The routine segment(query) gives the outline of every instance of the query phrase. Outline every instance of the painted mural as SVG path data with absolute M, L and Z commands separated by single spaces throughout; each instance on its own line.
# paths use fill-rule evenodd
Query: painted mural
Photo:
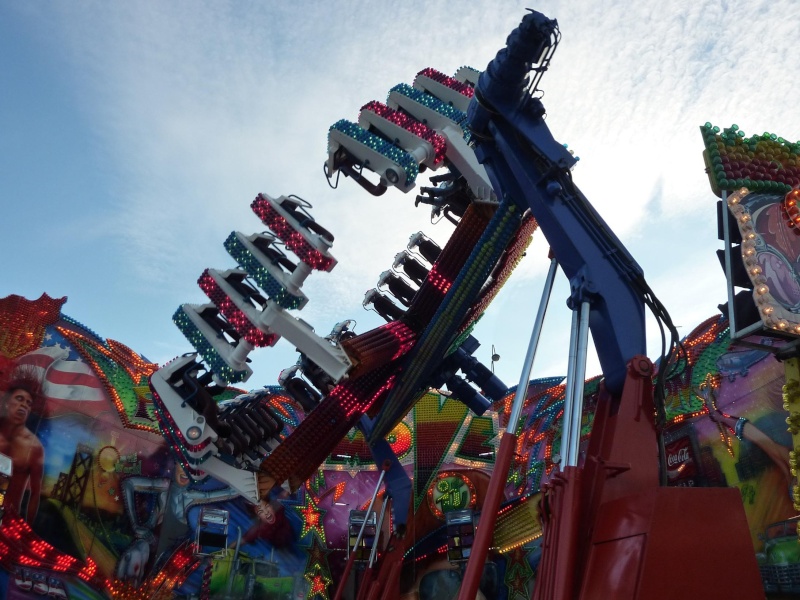
M 0 597 L 23 600 L 45 595 L 55 598 L 331 598 L 342 572 L 354 534 L 351 511 L 365 511 L 379 476 L 362 434 L 355 429 L 341 441 L 315 475 L 293 494 L 281 490 L 253 506 L 217 480 L 192 484 L 164 442 L 152 404 L 147 377 L 159 367 L 121 343 L 105 339 L 61 312 L 66 299 L 44 296 L 34 301 L 12 295 L 0 300 L 0 373 L 3 393 L 0 402 L 0 446 L 3 495 L 0 534 Z M 768 351 L 731 347 L 725 318 L 715 316 L 698 326 L 683 342 L 686 353 L 667 383 L 666 461 L 669 485 L 739 487 L 751 531 L 754 550 L 768 569 L 772 553 L 798 564 L 789 454 L 792 444 L 783 407 L 784 367 Z M 501 431 L 505 429 L 515 389 L 480 417 L 436 389 L 426 394 L 387 439 L 414 483 L 408 534 L 412 541 L 404 564 L 402 592 L 425 598 L 448 597 L 458 586 L 488 484 Z M 495 551 L 481 581 L 484 597 L 530 598 L 539 556 L 538 490 L 558 463 L 564 392 L 563 377 L 531 381 L 519 425 L 517 451 L 505 487 L 506 498 L 494 535 Z M 303 409 L 277 387 L 260 390 L 289 433 L 304 419 Z M 586 381 L 583 433 L 589 435 L 600 379 Z M 384 542 L 391 527 L 388 522 L 371 535 Z M 229 387 L 224 396 L 231 399 L 245 391 Z M 358 562 L 356 581 L 365 576 L 364 565 Z
M 0 538 L 3 598 L 28 598 L 42 594 L 56 597 L 191 597 L 203 589 L 212 596 L 261 597 L 326 597 L 343 565 L 350 533 L 350 510 L 363 510 L 379 477 L 363 435 L 355 429 L 339 443 L 320 471 L 295 494 L 279 493 L 253 507 L 220 482 L 192 483 L 162 440 L 147 380 L 158 367 L 117 341 L 105 339 L 61 313 L 65 298 L 55 299 L 45 295 L 34 301 L 11 295 L 0 302 L 0 350 L 2 354 L 2 452 L 11 462 L 10 477 L 4 477 L 3 516 Z M 416 482 L 413 501 L 416 516 L 410 535 L 419 536 L 418 554 L 439 548 L 446 512 L 462 508 L 478 509 L 487 484 L 498 434 L 498 416 L 474 417 L 462 404 L 439 393 L 429 393 L 389 435 L 390 446 Z M 303 417 L 302 408 L 276 388 L 267 390 L 268 403 L 283 418 L 287 436 Z M 201 534 L 210 508 L 225 512 L 224 538 L 216 540 L 221 548 L 202 548 Z M 244 393 L 231 387 L 225 397 Z M 461 487 L 470 492 L 462 500 Z

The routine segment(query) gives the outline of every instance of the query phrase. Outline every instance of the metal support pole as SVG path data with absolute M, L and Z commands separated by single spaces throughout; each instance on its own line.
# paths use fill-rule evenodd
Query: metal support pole
M 580 310 L 577 351 L 575 366 L 573 391 L 571 429 L 569 436 L 569 446 L 567 452 L 565 466 L 577 466 L 578 460 L 582 419 L 584 382 L 585 376 L 588 345 L 588 329 L 590 309 L 589 301 L 583 301 Z
M 572 315 L 568 355 L 567 378 L 562 419 L 559 469 L 563 471 L 565 466 L 569 447 L 571 443 L 570 439 L 572 427 L 574 392 L 576 382 L 575 378 L 575 374 L 578 350 L 579 310 L 573 310 Z
M 506 431 L 502 437 L 482 509 L 480 521 L 476 531 L 471 554 L 464 573 L 459 593 L 458 600 L 475 600 L 490 546 L 507 476 L 516 445 L 516 427 L 526 397 L 530 375 L 537 348 L 546 311 L 550 298 L 557 265 L 556 259 L 552 257 L 536 319 L 526 355 L 525 362 L 512 406 Z
M 234 555 L 231 562 L 228 577 L 226 591 L 226 598 L 231 598 L 232 586 L 235 575 L 238 571 L 239 552 L 240 548 L 242 533 L 241 527 L 237 527 L 238 532 L 237 535 L 237 539 L 235 547 Z
M 736 339 L 737 332 L 734 311 L 734 289 L 732 271 L 732 254 L 730 234 L 730 221 L 731 215 L 727 203 L 728 192 L 723 190 L 721 196 L 721 206 L 724 243 L 724 265 L 726 276 L 728 303 L 728 315 L 731 339 Z
M 519 419 L 530 379 L 530 375 L 537 350 L 544 319 L 551 295 L 558 264 L 555 258 L 551 258 L 550 264 L 532 333 L 520 377 L 507 426 L 507 432 L 515 433 L 517 423 Z
M 370 512 L 371 512 L 379 490 L 389 466 L 385 465 L 381 472 L 376 487 L 369 504 L 352 552 L 347 562 L 334 598 L 334 600 L 341 600 L 345 585 L 352 569 L 356 554 L 355 550 L 360 544 Z
M 373 565 L 377 556 L 377 552 L 381 529 L 390 498 L 387 495 L 384 500 L 378 520 L 376 524 L 376 533 L 369 557 L 368 568 L 372 568 Z

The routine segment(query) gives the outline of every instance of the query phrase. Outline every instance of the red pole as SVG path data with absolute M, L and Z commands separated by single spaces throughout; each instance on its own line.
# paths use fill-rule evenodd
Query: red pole
M 506 431 L 502 437 L 488 489 L 483 505 L 471 553 L 461 585 L 458 600 L 474 600 L 476 596 L 492 540 L 497 517 L 497 513 L 503 497 L 503 492 L 517 441 L 517 436 Z
M 471 553 L 459 592 L 458 600 L 474 600 L 480 583 L 497 519 L 497 513 L 503 498 L 503 492 L 517 443 L 516 429 L 528 389 L 530 374 L 535 356 L 544 318 L 551 293 L 557 266 L 556 260 L 551 250 L 550 255 L 550 265 L 543 292 L 516 393 L 512 406 L 506 430 L 502 438 L 496 458 L 487 493 L 483 503 L 480 519 Z

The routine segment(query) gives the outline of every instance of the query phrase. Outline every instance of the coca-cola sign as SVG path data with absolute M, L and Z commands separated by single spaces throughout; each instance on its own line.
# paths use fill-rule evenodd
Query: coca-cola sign
M 667 463 L 669 468 L 676 467 L 690 460 L 689 451 L 688 446 L 678 449 L 676 453 L 668 454 L 667 459 Z
M 667 478 L 670 485 L 693 485 L 693 481 L 697 474 L 697 464 L 692 449 L 690 437 L 687 435 L 679 438 L 671 442 L 665 446 L 667 469 Z

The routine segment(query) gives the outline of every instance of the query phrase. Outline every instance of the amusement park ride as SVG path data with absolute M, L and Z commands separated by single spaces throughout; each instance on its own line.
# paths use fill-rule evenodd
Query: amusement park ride
M 642 270 L 571 180 L 576 158 L 548 132 L 538 91 L 561 36 L 556 21 L 530 11 L 483 73 L 462 67 L 452 78 L 430 68 L 420 72 L 412 85 L 394 86 L 385 104 L 375 101 L 363 106 L 357 123 L 341 120 L 330 128 L 326 176 L 351 178 L 371 194 L 380 195 L 390 186 L 410 192 L 420 170 L 445 168 L 417 198 L 457 225 L 443 249 L 417 233 L 367 299 L 388 324 L 358 335 L 345 320 L 323 339 L 290 312 L 307 304 L 300 286 L 312 270 L 330 271 L 337 263 L 330 251 L 334 237 L 307 213 L 308 204 L 298 197 L 258 195 L 251 207 L 272 233 L 245 235 L 235 231 L 224 244 L 241 268 L 205 271 L 198 282 L 212 302 L 202 305 L 183 305 L 173 318 L 198 351 L 172 361 L 152 376 L 151 386 L 161 425 L 189 474 L 196 479 L 211 475 L 234 487 L 253 503 L 281 484 L 293 491 L 310 477 L 340 439 L 355 426 L 367 437 L 393 504 L 395 531 L 359 598 L 397 598 L 410 484 L 383 439 L 427 388 L 445 386 L 478 415 L 507 390 L 471 353 L 477 346 L 470 329 L 518 259 L 536 223 L 551 245 L 554 275 L 556 263 L 569 279 L 573 321 L 561 467 L 545 486 L 541 508 L 545 537 L 534 597 L 544 599 L 597 598 L 758 597 L 761 585 L 737 489 L 667 488 L 661 480 L 663 453 L 659 437 L 664 395 L 659 391 L 678 339 L 668 315 L 645 282 Z M 213 397 L 227 384 L 246 380 L 250 373 L 245 357 L 256 347 L 272 346 L 282 336 L 300 350 L 299 363 L 281 374 L 281 384 L 309 413 L 289 437 L 281 438 L 281 424 L 255 393 L 219 408 Z M 459 598 L 475 598 L 516 439 L 516 408 L 502 441 Z M 587 334 L 591 329 L 604 378 L 590 442 L 581 461 L 578 449 Z M 654 366 L 645 356 L 645 305 L 672 337 L 653 390 Z M 681 579 L 664 577 L 664 563 L 679 552 L 696 571 Z M 546 289 L 526 363 L 532 362 L 550 289 Z M 728 547 L 725 564 L 714 564 L 711 545 Z M 525 370 L 518 389 L 524 390 L 530 370 Z M 693 532 L 691 544 L 681 532 Z
M 557 22 L 531 10 L 483 72 L 463 66 L 452 77 L 430 68 L 420 71 L 412 84 L 392 87 L 386 101 L 365 103 L 356 122 L 341 120 L 330 126 L 325 174 L 333 187 L 350 179 L 375 197 L 394 187 L 406 193 L 414 189 L 421 171 L 438 171 L 415 199 L 456 227 L 442 248 L 421 232 L 415 234 L 363 300 L 387 322 L 371 331 L 355 333 L 353 320 L 342 320 L 324 337 L 296 315 L 309 301 L 302 288 L 312 271 L 330 271 L 338 264 L 331 252 L 335 236 L 315 221 L 302 197 L 259 194 L 250 205 L 268 232 L 248 234 L 235 231 L 223 242 L 237 268 L 204 270 L 197 282 L 210 302 L 181 305 L 172 318 L 195 349 L 152 372 L 148 383 L 159 428 L 186 475 L 196 483 L 214 478 L 254 505 L 309 483 L 340 441 L 356 428 L 366 440 L 379 474 L 370 502 L 351 514 L 346 563 L 334 598 L 397 599 L 415 528 L 412 483 L 387 438 L 429 389 L 442 390 L 479 416 L 509 394 L 507 386 L 475 358 L 474 326 L 522 257 L 535 229 L 540 227 L 551 249 L 551 263 L 520 378 L 477 522 L 469 512 L 455 510 L 442 521 L 475 539 L 468 553 L 456 547 L 463 569 L 459 600 L 477 598 L 518 440 L 520 417 L 557 268 L 569 279 L 572 323 L 559 459 L 542 484 L 538 514 L 544 535 L 533 597 L 539 600 L 605 599 L 756 598 L 765 596 L 739 489 L 732 487 L 676 487 L 667 485 L 665 381 L 684 351 L 668 314 L 645 281 L 642 269 L 573 182 L 571 172 L 578 159 L 548 131 L 540 86 L 561 38 Z M 756 208 L 744 201 L 743 177 L 728 148 L 759 145 L 730 129 L 721 135 L 708 125 L 702 129 L 711 184 L 738 218 L 739 234 L 722 205 L 720 213 L 726 246 L 722 258 L 729 275 L 736 261 L 731 250 L 740 242 L 756 299 L 757 317 L 746 324 L 729 284 L 730 338 L 743 343 L 778 338 L 783 360 L 793 357 L 800 326 L 773 304 L 750 232 Z M 290 433 L 262 389 L 221 401 L 223 392 L 252 376 L 247 356 L 257 348 L 273 346 L 282 337 L 299 350 L 298 362 L 279 373 L 280 387 L 306 414 Z M 582 443 L 586 357 L 590 330 L 602 371 L 588 444 Z M 229 514 L 222 509 L 203 508 L 195 545 L 228 548 Z M 664 352 L 655 366 L 645 355 L 645 307 L 652 312 L 662 332 Z M 780 185 L 753 183 L 755 192 L 786 193 L 796 183 L 783 172 Z M 783 205 L 783 217 L 800 224 L 796 189 Z M 347 586 L 356 561 L 361 567 L 357 593 Z M 667 566 L 680 555 L 683 576 L 670 577 Z M 790 431 L 800 436 L 800 412 L 790 412 Z M 183 569 L 193 550 L 187 545 L 179 557 Z M 786 404 L 800 406 L 800 395 L 787 393 Z M 739 439 L 746 418 L 736 424 Z

